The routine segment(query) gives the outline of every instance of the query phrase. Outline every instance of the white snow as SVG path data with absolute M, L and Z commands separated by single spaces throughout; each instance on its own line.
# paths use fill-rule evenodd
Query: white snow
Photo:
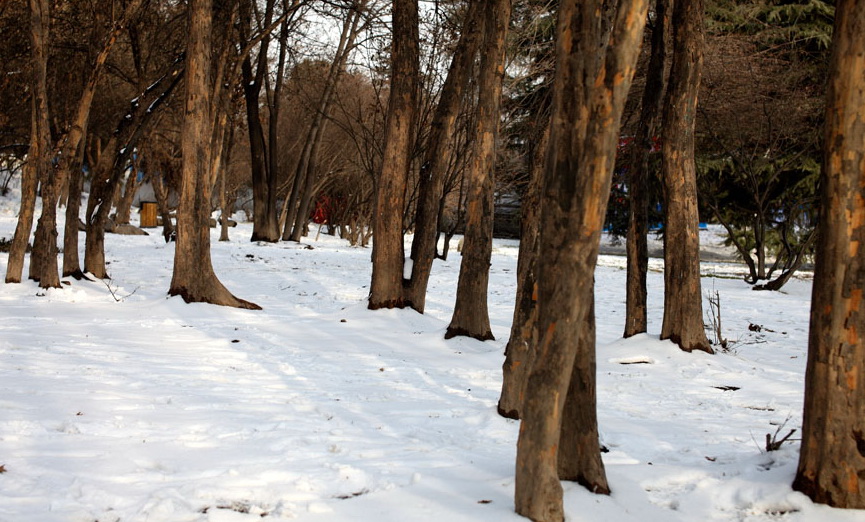
M 370 251 L 327 236 L 303 243 L 251 244 L 249 223 L 231 230 L 232 242 L 220 243 L 215 229 L 212 246 L 215 269 L 229 290 L 264 307 L 258 313 L 167 299 L 174 244 L 165 244 L 157 229 L 149 237 L 108 235 L 106 245 L 110 283 L 70 281 L 62 290 L 40 291 L 34 283 L 0 284 L 0 438 L 0 521 L 101 521 L 492 521 L 525 520 L 513 513 L 514 463 L 518 423 L 496 415 L 503 355 L 512 316 L 518 242 L 497 240 L 493 253 L 489 302 L 495 341 L 442 340 L 453 306 L 460 257 L 456 254 L 434 266 L 425 316 L 408 310 L 368 311 L 365 306 L 370 276 Z M 765 435 L 800 427 L 810 288 L 808 278 L 792 280 L 782 293 L 754 292 L 736 276 L 738 265 L 704 263 L 704 289 L 721 295 L 724 335 L 734 342 L 732 351 L 715 355 L 682 353 L 670 343 L 659 341 L 663 283 L 657 259 L 649 276 L 651 334 L 622 341 L 625 284 L 624 258 L 602 255 L 597 273 L 598 359 L 598 404 L 605 463 L 613 495 L 594 496 L 575 484 L 564 483 L 568 521 L 864 521 L 865 513 L 817 506 L 791 488 L 800 442 L 788 442 L 777 452 L 765 453 Z M 12 237 L 17 199 L 0 199 L 0 237 Z M 763 326 L 762 332 L 748 331 L 749 323 Z M 6 272 L 6 256 L 0 254 L 0 271 Z

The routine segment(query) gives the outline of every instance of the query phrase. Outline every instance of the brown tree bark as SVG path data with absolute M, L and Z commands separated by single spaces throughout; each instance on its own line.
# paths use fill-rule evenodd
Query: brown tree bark
M 57 239 L 56 219 L 58 186 L 57 173 L 50 165 L 49 109 L 47 103 L 47 67 L 50 26 L 50 2 L 43 0 L 31 0 L 31 39 L 34 62 L 34 89 L 33 96 L 41 100 L 33 107 L 38 109 L 38 113 L 32 116 L 38 120 L 35 126 L 39 135 L 38 157 L 36 157 L 38 177 L 41 188 L 42 212 L 37 225 L 30 257 L 29 277 L 39 282 L 40 288 L 60 288 L 60 281 L 57 260 Z
M 83 189 L 83 176 L 81 170 L 78 168 L 70 170 L 68 180 L 68 193 L 66 211 L 66 224 L 64 228 L 64 240 L 62 273 L 63 277 L 72 277 L 79 281 L 85 277 L 81 269 L 80 259 L 78 250 L 79 246 L 79 232 L 81 197 Z
M 446 77 L 439 96 L 439 101 L 432 120 L 419 176 L 418 198 L 411 254 L 412 264 L 411 276 L 405 291 L 406 303 L 420 313 L 424 312 L 426 294 L 432 265 L 435 258 L 439 233 L 439 216 L 450 157 L 453 153 L 452 136 L 454 127 L 471 74 L 472 67 L 479 46 L 482 23 L 482 1 L 470 0 L 458 42 Z
M 62 273 L 64 277 L 85 278 L 81 268 L 78 249 L 80 197 L 82 191 L 83 179 L 79 151 L 86 136 L 89 119 L 97 87 L 109 55 L 121 33 L 126 29 L 128 23 L 141 7 L 143 0 L 133 0 L 126 6 L 121 17 L 116 20 L 113 27 L 104 40 L 100 51 L 96 58 L 86 85 L 79 101 L 75 119 L 59 147 L 58 177 L 66 185 L 68 193 L 64 234 L 63 263 Z
M 609 37 L 602 29 L 602 0 L 580 2 L 569 0 L 560 3 L 556 45 L 557 69 L 554 85 L 554 103 L 549 151 L 545 170 L 541 212 L 542 219 L 539 256 L 538 295 L 540 341 L 527 385 L 517 452 L 515 498 L 516 512 L 535 521 L 564 521 L 560 478 L 577 481 L 595 493 L 609 493 L 599 446 L 595 400 L 595 358 L 593 277 L 609 191 L 622 111 L 634 71 L 647 10 L 647 0 L 620 0 Z
M 178 59 L 173 65 L 171 70 L 150 86 L 131 103 L 130 111 L 125 115 L 105 146 L 95 167 L 87 207 L 84 269 L 95 277 L 105 279 L 109 277 L 105 264 L 104 253 L 104 236 L 114 194 L 136 143 L 164 102 L 177 86 L 184 72 L 182 60 Z
M 210 77 L 212 40 L 211 35 L 212 0 L 190 0 L 188 10 L 189 21 L 187 55 L 185 115 L 181 135 L 181 143 L 183 154 L 183 164 L 180 201 L 177 216 L 177 234 L 172 281 L 168 293 L 173 296 L 180 296 L 187 302 L 201 302 L 250 309 L 261 309 L 257 305 L 237 298 L 230 293 L 218 279 L 213 269 L 210 254 L 210 231 L 211 191 L 210 174 L 214 120 Z
M 505 361 L 503 365 L 503 384 L 498 406 L 498 413 L 506 418 L 519 419 L 527 381 L 538 339 L 537 320 L 537 272 L 540 229 L 540 203 L 542 182 L 546 153 L 549 141 L 549 124 L 538 143 L 531 168 L 531 180 L 521 203 L 521 223 L 520 246 L 517 270 L 517 287 L 514 312 L 510 336 L 505 351 Z
M 270 38 L 269 32 L 261 41 L 254 69 L 251 56 L 247 53 L 242 62 L 242 83 L 245 102 L 249 143 L 253 198 L 253 229 L 250 241 L 277 242 L 279 238 L 276 204 L 275 171 L 270 164 L 260 112 L 260 95 L 269 62 L 268 54 Z M 247 0 L 242 8 L 241 26 L 247 31 L 252 25 L 253 3 Z M 271 25 L 275 0 L 267 0 L 265 4 L 265 25 Z M 275 121 L 270 126 L 277 125 Z
M 488 280 L 492 249 L 494 181 L 504 62 L 505 43 L 511 12 L 511 0 L 487 0 L 483 16 L 483 39 L 481 45 L 481 61 L 478 76 L 478 102 L 475 131 L 470 163 L 465 175 L 467 180 L 466 221 L 464 240 L 454 313 L 445 334 L 446 339 L 458 336 L 466 336 L 481 340 L 489 340 L 494 338 L 491 330 L 487 305 Z
M 393 0 L 393 26 L 392 67 L 384 149 L 380 174 L 376 194 L 373 228 L 372 275 L 368 308 L 373 309 L 403 307 L 403 270 L 404 266 L 403 217 L 414 133 L 414 124 L 419 78 L 418 0 Z
M 673 55 L 663 116 L 662 149 L 665 224 L 664 235 L 665 284 L 663 324 L 660 338 L 672 340 L 684 351 L 700 350 L 713 353 L 703 326 L 702 303 L 699 256 L 699 219 L 698 215 L 694 139 L 698 95 L 703 59 L 703 0 L 674 0 L 672 13 Z
M 43 0 L 30 0 L 30 32 L 32 65 L 31 90 L 31 132 L 28 159 L 22 174 L 22 197 L 18 220 L 9 253 L 5 283 L 21 283 L 25 255 L 32 229 L 39 181 L 47 176 L 50 169 L 49 153 L 50 149 L 50 140 L 47 86 L 47 70 L 48 52 L 47 43 L 49 27 L 49 4 Z
M 628 165 L 629 224 L 626 241 L 627 259 L 626 292 L 626 316 L 624 338 L 647 332 L 647 292 L 646 283 L 648 267 L 648 201 L 649 160 L 659 126 L 661 107 L 665 86 L 666 45 L 670 0 L 655 0 L 655 21 L 652 32 L 650 57 L 642 100 L 640 118 Z
M 841 508 L 865 509 L 865 386 L 862 378 L 865 361 L 865 309 L 862 298 L 865 287 L 865 258 L 861 250 L 865 242 L 865 3 L 861 0 L 842 0 L 837 3 L 824 134 L 824 159 L 821 183 L 821 209 L 817 255 L 813 285 L 801 452 L 793 488 L 809 496 L 813 501 Z

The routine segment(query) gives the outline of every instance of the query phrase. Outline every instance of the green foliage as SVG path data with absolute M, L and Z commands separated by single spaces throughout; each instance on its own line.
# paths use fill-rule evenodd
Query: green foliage
M 757 157 L 744 159 L 731 156 L 712 158 L 700 158 L 697 163 L 701 197 L 704 204 L 710 208 L 717 220 L 726 223 L 730 229 L 726 242 L 728 246 L 737 243 L 750 252 L 761 247 L 768 253 L 775 253 L 775 258 L 786 248 L 796 249 L 806 241 L 816 224 L 818 199 L 817 195 L 820 165 L 816 159 L 802 154 L 791 154 L 777 158 Z M 762 247 L 758 243 L 756 233 L 762 221 L 765 227 Z
M 710 32 L 717 34 L 735 33 L 755 36 L 762 49 L 798 53 L 818 59 L 827 52 L 831 44 L 835 8 L 834 1 L 818 0 L 759 0 L 755 1 L 733 0 L 715 0 L 707 4 L 707 26 Z

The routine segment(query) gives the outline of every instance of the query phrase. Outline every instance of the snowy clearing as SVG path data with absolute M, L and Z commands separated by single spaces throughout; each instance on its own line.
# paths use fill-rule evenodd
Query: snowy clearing
M 496 341 L 442 340 L 453 306 L 460 256 L 453 250 L 449 261 L 435 263 L 426 316 L 406 310 L 369 312 L 364 308 L 370 276 L 370 251 L 324 235 L 303 243 L 249 244 L 250 224 L 231 229 L 232 242 L 212 244 L 215 269 L 229 290 L 264 307 L 257 313 L 166 299 L 174 248 L 156 230 L 146 237 L 108 235 L 106 244 L 110 283 L 71 281 L 63 290 L 40 291 L 33 282 L 0 286 L 0 464 L 0 521 L 240 521 L 263 520 L 340 521 L 524 521 L 513 512 L 514 463 L 518 423 L 496 415 L 503 355 L 512 315 L 518 246 L 516 241 L 496 241 L 491 271 L 490 310 Z M 754 292 L 739 279 L 739 265 L 703 264 L 703 291 L 720 293 L 724 332 L 733 349 L 717 355 L 686 354 L 651 334 L 621 341 L 624 318 L 624 258 L 602 255 L 597 273 L 599 417 L 612 496 L 600 497 L 565 482 L 565 508 L 570 521 L 864 521 L 865 513 L 819 507 L 791 489 L 800 442 L 794 440 L 767 454 L 764 437 L 800 427 L 811 282 L 806 278 L 792 280 L 782 293 Z M 651 331 L 660 331 L 663 282 L 658 259 L 649 274 Z M 0 237 L 12 238 L 17 200 L 0 198 Z M 0 255 L 0 270 L 6 271 L 6 255 Z

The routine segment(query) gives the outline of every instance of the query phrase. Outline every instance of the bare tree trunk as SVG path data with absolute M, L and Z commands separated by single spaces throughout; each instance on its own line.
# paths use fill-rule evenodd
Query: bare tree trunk
M 268 53 L 271 36 L 267 35 L 261 40 L 256 66 L 253 72 L 252 60 L 249 54 L 244 57 L 242 65 L 242 82 L 247 116 L 253 196 L 253 229 L 251 241 L 278 242 L 279 236 L 276 208 L 275 179 L 275 174 L 270 163 L 260 113 L 260 95 L 269 58 Z M 242 9 L 243 13 L 241 25 L 246 29 L 251 28 L 253 7 L 250 1 Z M 267 0 L 265 4 L 265 25 L 271 25 L 275 0 Z M 274 126 L 278 123 L 271 120 L 270 125 Z
M 87 209 L 84 270 L 103 280 L 109 277 L 105 266 L 104 253 L 104 236 L 114 194 L 137 141 L 157 114 L 159 109 L 177 86 L 184 72 L 183 59 L 177 59 L 170 70 L 131 102 L 130 110 L 123 118 L 101 153 L 93 174 Z
M 861 377 L 865 358 L 865 309 L 861 300 L 865 287 L 865 261 L 861 249 L 865 242 L 865 129 L 865 3 L 861 0 L 841 0 L 837 3 L 824 136 L 825 149 L 821 186 L 822 196 L 818 246 L 812 297 L 801 453 L 793 488 L 807 495 L 815 502 L 848 509 L 865 509 L 865 390 Z
M 177 234 L 173 275 L 168 294 L 174 296 L 180 296 L 187 302 L 201 302 L 250 309 L 261 309 L 257 305 L 237 298 L 230 293 L 219 280 L 214 272 L 210 256 L 211 160 L 214 119 L 210 80 L 212 0 L 190 0 L 188 9 L 189 13 L 185 115 L 181 136 L 181 144 L 183 152 L 183 165 L 180 203 L 177 215 Z
M 482 24 L 482 1 L 472 0 L 469 4 L 458 43 L 439 97 L 439 101 L 431 125 L 428 141 L 420 171 L 417 208 L 411 254 L 412 262 L 411 276 L 405 291 L 405 302 L 420 313 L 424 312 L 426 294 L 433 261 L 436 255 L 436 246 L 439 230 L 439 213 L 450 156 L 453 154 L 451 136 L 454 131 L 454 126 L 468 82 L 479 44 Z
M 160 175 L 155 173 L 151 175 L 150 180 L 154 193 L 162 220 L 163 232 L 163 236 L 166 242 L 170 242 L 175 235 L 175 231 L 170 212 L 166 191 Z M 164 161 L 163 164 L 164 167 L 168 165 L 168 161 Z
M 685 351 L 699 350 L 713 353 L 703 326 L 699 255 L 699 220 L 697 204 L 696 170 L 694 148 L 697 97 L 703 60 L 703 0 L 674 0 L 672 19 L 674 47 L 673 58 L 664 110 L 662 154 L 665 205 L 665 229 L 664 242 L 665 276 L 664 315 L 660 339 L 670 339 Z
M 655 22 L 652 35 L 650 60 L 642 100 L 641 114 L 628 165 L 629 224 L 626 243 L 627 255 L 626 316 L 624 338 L 647 332 L 647 292 L 646 283 L 648 267 L 648 201 L 649 158 L 654 146 L 654 138 L 657 132 L 665 85 L 666 43 L 670 0 L 655 0 Z
M 45 178 L 50 167 L 48 158 L 50 142 L 47 88 L 47 70 L 48 52 L 47 45 L 49 16 L 48 3 L 43 0 L 30 0 L 31 50 L 33 64 L 31 82 L 31 132 L 28 159 L 22 172 L 22 196 L 18 219 L 7 262 L 6 283 L 20 283 L 23 272 L 24 260 L 32 229 L 39 181 Z
M 526 385 L 538 339 L 537 320 L 537 272 L 540 229 L 540 208 L 541 190 L 546 153 L 549 141 L 549 123 L 534 152 L 531 168 L 531 179 L 521 204 L 521 223 L 520 246 L 517 271 L 517 287 L 513 320 L 509 340 L 505 350 L 505 361 L 503 365 L 503 384 L 498 406 L 499 414 L 508 418 L 519 419 Z
M 647 11 L 647 0 L 620 0 L 609 37 L 602 29 L 602 0 L 580 2 L 567 0 L 560 3 L 556 45 L 557 63 L 549 153 L 545 170 L 541 212 L 538 291 L 540 341 L 526 389 L 522 423 L 517 450 L 515 497 L 516 512 L 535 521 L 559 522 L 564 520 L 560 479 L 575 480 L 595 493 L 610 493 L 600 453 L 595 402 L 595 358 L 593 277 L 609 192 L 621 116 L 637 58 Z
M 511 0 L 487 0 L 483 18 L 483 38 L 481 46 L 481 61 L 478 83 L 478 102 L 476 127 L 470 165 L 467 172 L 468 188 L 466 203 L 466 225 L 456 300 L 453 316 L 445 334 L 446 339 L 458 336 L 467 336 L 482 340 L 494 339 L 490 326 L 487 304 L 488 283 L 492 249 L 494 180 L 504 61 L 505 42 L 511 13 Z
M 232 123 L 229 127 L 224 148 L 225 154 L 225 162 L 226 168 L 220 169 L 219 180 L 219 193 L 221 214 L 220 223 L 220 234 L 219 241 L 229 241 L 229 236 L 228 232 L 229 222 L 236 197 L 229 198 L 227 192 L 227 186 L 226 179 L 231 161 L 234 137 L 234 127 Z
M 38 112 L 32 116 L 35 120 L 33 127 L 36 132 L 39 143 L 35 158 L 39 182 L 41 186 L 42 212 L 37 225 L 30 257 L 29 277 L 39 282 L 40 288 L 60 288 L 60 282 L 57 264 L 57 239 L 56 219 L 58 186 L 57 181 L 57 172 L 50 165 L 50 149 L 49 110 L 47 102 L 47 73 L 48 47 L 50 28 L 50 2 L 43 0 L 30 0 L 31 14 L 31 35 L 34 75 L 33 95 L 37 100 L 34 109 Z
M 64 230 L 63 264 L 62 273 L 63 277 L 71 277 L 81 281 L 85 276 L 81 269 L 79 253 L 79 240 L 80 206 L 83 187 L 83 176 L 80 168 L 70 170 L 68 180 L 68 193 L 66 211 L 66 222 Z
M 313 183 L 314 167 L 310 168 L 310 162 L 314 163 L 314 158 L 320 148 L 323 133 L 336 87 L 344 69 L 347 58 L 354 46 L 363 10 L 367 0 L 363 0 L 356 9 L 351 9 L 347 15 L 344 22 L 337 49 L 329 69 L 328 74 L 315 116 L 309 130 L 296 170 L 291 192 L 285 202 L 282 214 L 283 228 L 282 239 L 300 241 L 300 230 L 297 235 L 293 233 L 299 223 L 306 225 L 307 216 L 301 214 L 298 208 L 298 203 L 307 186 Z
M 129 224 L 131 217 L 131 208 L 136 194 L 141 185 L 138 179 L 138 172 L 141 167 L 139 163 L 143 160 L 139 159 L 133 162 L 133 167 L 132 171 L 128 176 L 126 182 L 123 186 L 123 192 L 116 210 L 115 219 L 115 224 Z
M 403 234 L 403 214 L 409 175 L 419 77 L 418 0 L 393 0 L 393 33 L 391 89 L 388 106 L 384 151 L 376 196 L 373 221 L 374 237 L 372 256 L 372 275 L 368 308 L 373 309 L 403 307 L 403 279 L 404 257 Z

